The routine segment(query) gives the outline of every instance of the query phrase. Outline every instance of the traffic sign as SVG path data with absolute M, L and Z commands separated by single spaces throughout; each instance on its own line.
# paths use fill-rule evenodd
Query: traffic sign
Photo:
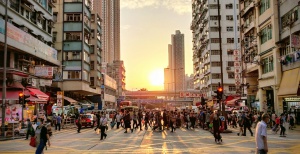
M 219 117 L 221 121 L 225 121 L 225 117 L 223 116 L 219 116 Z

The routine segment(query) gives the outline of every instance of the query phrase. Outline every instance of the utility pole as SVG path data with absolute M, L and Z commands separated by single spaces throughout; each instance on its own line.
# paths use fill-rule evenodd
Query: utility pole
M 7 56 L 7 23 L 8 19 L 7 10 L 8 4 L 8 0 L 6 0 L 5 5 L 5 29 L 4 34 L 5 32 L 4 37 L 4 58 L 3 63 L 4 61 L 3 70 L 3 77 L 2 100 L 2 129 L 3 137 L 5 137 L 5 111 L 6 95 L 6 80 L 7 76 L 6 78 Z
M 222 43 L 221 30 L 220 23 L 221 25 L 220 20 L 221 20 L 220 13 L 220 4 L 219 0 L 217 0 L 218 10 L 218 21 L 219 37 L 219 46 L 220 54 L 220 58 L 221 68 L 220 66 L 221 72 L 221 82 L 220 84 L 223 89 L 223 66 L 222 51 Z M 222 107 L 222 113 L 225 117 L 225 108 L 224 103 L 221 102 L 223 101 L 221 100 L 220 99 L 219 106 L 220 111 L 221 109 L 221 105 L 222 103 L 223 104 Z

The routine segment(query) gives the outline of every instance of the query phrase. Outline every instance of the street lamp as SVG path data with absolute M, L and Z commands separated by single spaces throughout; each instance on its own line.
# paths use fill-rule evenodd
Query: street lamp
M 176 69 L 167 68 L 167 69 L 175 71 L 174 72 L 174 92 L 175 90 L 174 95 L 174 100 L 176 103 L 176 84 L 177 86 L 176 77 L 177 77 L 176 72 L 177 70 L 181 70 L 184 68 L 174 68 Z

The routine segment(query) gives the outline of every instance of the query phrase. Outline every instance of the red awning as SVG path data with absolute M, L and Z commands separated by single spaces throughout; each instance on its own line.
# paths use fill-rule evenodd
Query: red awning
M 19 100 L 19 93 L 22 93 L 22 90 L 16 90 L 14 91 L 6 91 L 6 100 Z M 0 91 L 0 100 L 2 100 L 2 91 Z
M 201 104 L 201 102 L 197 102 L 196 105 L 196 106 L 200 106 Z
M 30 92 L 31 95 L 36 97 L 40 100 L 43 100 L 48 101 L 49 96 L 38 89 L 31 88 L 27 88 Z
M 226 105 L 229 106 L 235 106 L 235 102 L 239 100 L 241 98 L 237 98 L 233 99 L 229 101 L 226 102 Z

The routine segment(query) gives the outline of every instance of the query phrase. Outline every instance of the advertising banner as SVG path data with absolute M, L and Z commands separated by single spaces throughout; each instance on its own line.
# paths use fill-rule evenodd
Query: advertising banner
M 35 76 L 44 77 L 48 78 L 52 78 L 53 76 L 53 67 L 35 67 Z

